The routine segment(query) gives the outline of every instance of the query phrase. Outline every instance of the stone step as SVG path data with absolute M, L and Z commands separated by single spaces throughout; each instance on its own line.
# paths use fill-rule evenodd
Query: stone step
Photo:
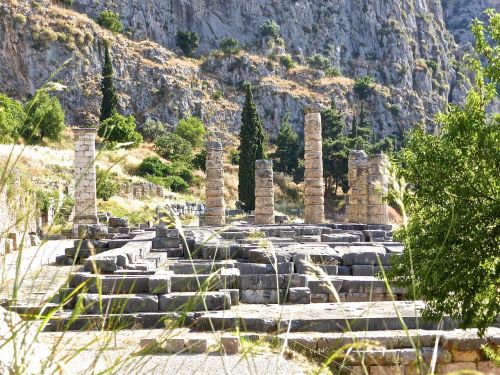
M 182 274 L 186 275 L 191 274 L 210 274 L 224 268 L 234 268 L 234 262 L 230 261 L 209 262 L 205 261 L 201 262 L 193 261 L 185 261 L 181 262 L 178 262 L 169 266 L 169 270 L 173 271 L 176 274 Z
M 229 292 L 213 292 L 206 292 L 202 293 L 192 292 L 172 293 L 159 295 L 159 311 L 174 311 L 185 312 L 223 310 L 231 309 L 231 296 Z
M 193 292 L 201 290 L 208 290 L 231 289 L 236 287 L 238 275 L 230 269 L 221 269 L 221 273 L 217 273 L 197 275 L 187 274 L 189 275 L 184 275 L 174 274 L 170 276 L 172 292 Z
M 285 262 L 274 264 L 250 263 L 237 262 L 233 266 L 240 271 L 240 275 L 265 274 L 290 274 L 294 273 L 294 264 L 291 262 Z
M 158 299 L 158 295 L 142 294 L 128 294 L 104 295 L 89 293 L 81 293 L 78 297 L 78 303 L 82 303 L 83 311 L 87 313 L 94 314 L 122 313 L 157 312 L 159 311 Z

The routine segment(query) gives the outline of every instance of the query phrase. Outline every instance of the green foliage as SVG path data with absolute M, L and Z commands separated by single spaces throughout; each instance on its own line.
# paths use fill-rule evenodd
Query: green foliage
M 365 77 L 355 79 L 354 87 L 354 91 L 358 96 L 361 100 L 365 100 L 372 92 L 374 88 L 375 81 L 374 81 L 373 77 L 369 76 L 365 76 Z
M 212 99 L 216 101 L 217 101 L 223 98 L 224 96 L 224 92 L 220 90 L 216 90 L 211 96 Z
M 310 56 L 307 60 L 308 65 L 312 68 L 314 69 L 325 70 L 325 71 L 331 67 L 331 63 L 329 58 L 321 54 L 317 53 L 312 56 Z
M 167 164 L 163 163 L 158 157 L 150 157 L 143 160 L 139 167 L 139 174 L 151 181 L 167 188 L 171 188 L 173 183 L 176 186 L 181 187 L 185 184 L 187 185 L 194 182 L 194 176 L 190 168 L 187 164 L 178 161 L 173 163 Z M 180 183 L 179 178 L 184 182 L 184 184 Z M 167 178 L 169 177 L 176 177 L 175 179 Z
M 267 36 L 271 37 L 276 40 L 280 37 L 280 26 L 273 20 L 267 19 L 260 27 L 260 33 L 262 37 L 267 37 Z
M 498 46 L 500 39 L 500 14 L 489 10 L 489 25 L 485 27 L 478 19 L 473 22 L 472 31 L 476 40 L 475 45 L 476 55 L 468 60 L 470 68 L 476 73 L 475 84 L 469 91 L 464 104 L 460 106 L 451 105 L 447 112 L 436 117 L 441 129 L 438 134 L 428 134 L 419 128 L 413 131 L 397 165 L 397 170 L 400 181 L 405 181 L 412 189 L 404 195 L 404 207 L 409 217 L 407 225 L 398 235 L 404 243 L 405 249 L 401 257 L 395 257 L 390 277 L 397 284 L 415 292 L 415 298 L 422 299 L 427 302 L 424 314 L 427 318 L 439 319 L 445 314 L 460 322 L 462 327 L 478 327 L 483 334 L 485 328 L 496 324 L 500 309 L 500 294 L 498 290 L 500 283 L 500 223 L 499 219 L 500 185 L 498 174 L 500 167 L 500 117 L 498 113 L 488 114 L 487 107 L 494 100 L 498 100 L 497 88 L 500 83 L 500 50 Z
M 102 122 L 98 130 L 98 135 L 107 141 L 113 143 L 127 143 L 126 147 L 130 148 L 137 147 L 143 140 L 141 134 L 136 131 L 136 126 L 134 117 L 131 115 L 127 117 L 123 116 L 118 113 L 115 113 L 109 118 Z
M 200 119 L 194 116 L 191 116 L 185 119 L 181 119 L 175 129 L 174 133 L 180 137 L 184 140 L 190 143 L 191 147 L 196 148 L 201 146 L 204 140 L 205 135 L 206 131 L 203 123 Z
M 290 176 L 294 176 L 298 168 L 299 159 L 301 150 L 301 143 L 298 135 L 293 129 L 289 122 L 289 114 L 287 114 L 283 120 L 275 142 L 276 150 L 272 156 L 273 160 L 274 170 L 278 172 L 282 172 Z
M 46 91 L 38 90 L 31 100 L 26 104 L 25 109 L 26 117 L 21 132 L 23 137 L 27 143 L 36 143 L 44 139 L 55 141 L 60 140 L 61 134 L 65 127 L 65 116 L 58 99 L 50 96 Z
M 167 172 L 166 164 L 161 161 L 158 157 L 149 157 L 144 159 L 139 166 L 138 171 L 139 175 L 143 176 L 147 175 L 158 176 L 164 176 Z
M 232 165 L 239 165 L 240 153 L 241 152 L 237 149 L 231 149 L 229 152 L 229 160 Z
M 325 75 L 329 77 L 336 77 L 341 76 L 341 72 L 339 68 L 335 67 L 330 67 L 325 70 Z
M 187 57 L 192 57 L 199 46 L 199 35 L 195 32 L 188 31 L 188 32 L 181 31 L 177 31 L 176 38 L 176 44 L 183 52 Z
M 234 38 L 230 37 L 226 37 L 222 39 L 222 40 L 219 44 L 219 48 L 226 54 L 231 55 L 229 54 L 234 54 L 240 51 L 241 49 L 240 43 Z
M 147 118 L 145 122 L 140 129 L 141 134 L 142 134 L 145 141 L 152 142 L 161 137 L 167 134 L 166 126 L 160 121 L 149 118 Z
M 164 187 L 172 191 L 177 192 L 188 192 L 189 186 L 181 177 L 177 176 L 172 176 L 160 177 L 156 176 L 146 175 L 145 178 L 149 181 L 153 183 Z
M 123 32 L 123 25 L 121 20 L 120 15 L 110 10 L 103 10 L 99 15 L 97 22 L 99 25 L 109 30 L 115 34 Z
M 102 68 L 101 91 L 103 97 L 102 99 L 100 115 L 100 121 L 102 122 L 107 119 L 111 117 L 116 111 L 117 103 L 117 99 L 116 90 L 114 86 L 113 79 L 113 70 L 110 52 L 109 49 L 109 44 L 105 42 L 105 58 L 104 63 Z
M 261 159 L 265 159 L 264 146 L 264 132 L 261 120 L 253 100 L 252 88 L 250 84 L 246 84 L 246 97 L 242 112 L 242 123 L 239 137 L 240 139 L 239 169 L 238 174 L 239 181 L 238 186 L 239 200 L 242 202 L 244 210 L 249 211 L 255 209 L 255 161 Z
M 280 64 L 284 66 L 286 70 L 288 70 L 294 68 L 296 65 L 296 63 L 289 54 L 285 54 L 280 57 Z
M 205 171 L 206 169 L 206 159 L 207 153 L 206 155 L 206 150 L 203 150 L 194 156 L 192 161 L 193 167 L 197 168 L 198 170 Z
M 116 174 L 111 173 L 107 170 L 104 170 L 96 166 L 96 194 L 97 198 L 106 201 L 110 199 L 110 198 L 118 193 L 119 189 L 119 185 Z
M 0 143 L 8 143 L 15 142 L 23 124 L 26 116 L 23 107 L 21 103 L 2 94 L 0 94 Z
M 155 143 L 155 148 L 159 155 L 169 160 L 174 161 L 178 160 L 183 161 L 187 161 L 191 158 L 192 148 L 190 143 L 178 135 L 174 133 L 169 133 L 164 136 L 160 137 Z

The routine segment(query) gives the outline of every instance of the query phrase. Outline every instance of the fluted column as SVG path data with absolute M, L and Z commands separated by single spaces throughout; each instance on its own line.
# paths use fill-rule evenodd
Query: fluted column
M 255 165 L 255 224 L 275 224 L 274 211 L 274 202 L 273 179 L 273 167 L 272 160 L 256 160 Z
M 320 113 L 305 109 L 305 124 L 304 128 L 305 150 L 304 154 L 305 164 L 304 180 L 305 182 L 305 210 L 304 219 L 305 223 L 313 223 L 318 224 L 324 222 L 324 190 L 323 173 L 322 150 L 322 137 L 321 118 Z
M 225 202 L 224 198 L 223 151 L 221 142 L 207 142 L 206 145 L 207 154 L 206 161 L 206 185 L 205 194 L 206 198 L 205 221 L 206 225 L 221 226 L 225 224 Z

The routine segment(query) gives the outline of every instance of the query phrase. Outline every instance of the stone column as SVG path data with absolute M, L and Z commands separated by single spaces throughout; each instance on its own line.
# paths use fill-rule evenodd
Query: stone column
M 206 197 L 205 220 L 205 225 L 210 225 L 221 226 L 225 224 L 225 210 L 224 191 L 223 160 L 223 150 L 221 142 L 207 142 L 206 145 L 207 154 L 206 159 L 206 186 L 205 193 Z
M 96 155 L 95 148 L 96 128 L 74 128 L 75 140 L 74 176 L 75 189 L 74 193 L 75 199 L 75 216 L 73 220 L 74 226 L 81 224 L 98 224 L 97 210 L 96 187 L 96 180 L 95 159 Z
M 274 211 L 274 202 L 273 179 L 273 167 L 272 160 L 256 160 L 255 165 L 255 224 L 275 224 Z
M 349 152 L 348 163 L 348 173 L 349 195 L 349 204 L 347 212 L 349 222 L 358 223 L 367 223 L 367 212 L 368 198 L 367 179 L 368 175 L 367 160 L 367 156 L 365 152 L 360 150 L 353 150 Z
M 388 203 L 383 201 L 383 197 L 388 193 L 388 168 L 389 160 L 385 154 L 377 154 L 369 157 L 368 162 L 368 196 L 367 219 L 368 224 L 389 224 Z
M 304 130 L 305 148 L 304 158 L 305 160 L 305 170 L 304 174 L 305 188 L 305 212 L 304 219 L 305 223 L 313 223 L 318 224 L 324 222 L 324 189 L 323 174 L 322 151 L 322 137 L 321 118 L 320 113 L 305 109 L 305 126 Z

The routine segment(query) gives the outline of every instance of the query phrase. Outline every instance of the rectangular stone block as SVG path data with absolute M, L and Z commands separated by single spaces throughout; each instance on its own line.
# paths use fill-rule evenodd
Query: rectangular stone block
M 148 290 L 150 294 L 167 294 L 171 292 L 171 282 L 170 275 L 155 275 L 148 278 Z
M 188 339 L 186 343 L 186 346 L 190 353 L 206 353 L 208 349 L 207 340 L 205 339 L 198 338 L 196 339 Z
M 290 262 L 277 263 L 276 265 L 272 264 L 250 263 L 243 263 L 239 262 L 234 265 L 240 271 L 240 275 L 261 274 L 290 274 L 294 272 L 294 263 Z
M 240 302 L 244 303 L 253 304 L 272 304 L 283 303 L 287 295 L 287 291 L 283 290 L 279 290 L 273 289 L 249 289 L 245 290 L 240 290 Z
M 230 309 L 231 305 L 231 301 L 230 294 L 225 292 L 208 292 L 204 293 L 192 292 L 184 292 L 182 293 L 178 293 L 164 294 L 159 296 L 159 307 L 160 311 L 212 311 Z
M 274 275 L 276 274 L 254 274 L 252 275 L 241 275 L 238 279 L 238 288 L 241 290 L 251 290 L 274 289 L 287 289 L 293 287 L 297 287 L 301 286 L 299 276 L 298 274 L 283 275 L 283 274 Z
M 155 249 L 174 248 L 178 248 L 180 244 L 180 242 L 179 238 L 163 237 L 161 238 L 154 238 L 152 241 L 152 248 Z
M 238 337 L 230 336 L 222 336 L 221 339 L 221 348 L 223 352 L 227 355 L 233 355 L 238 354 L 240 345 L 240 342 Z
M 93 314 L 114 313 L 126 313 L 149 312 L 158 312 L 158 297 L 145 294 L 132 294 L 110 295 L 88 294 L 81 293 L 78 298 L 83 300 L 83 304 L 85 311 Z
M 307 287 L 298 287 L 294 288 L 290 288 L 288 298 L 290 303 L 295 304 L 310 304 L 311 302 L 311 292 L 309 288 Z
M 164 238 L 175 239 L 179 240 L 179 233 L 178 229 L 170 229 L 166 227 L 161 226 L 157 226 L 155 230 L 156 236 L 156 238 Z

